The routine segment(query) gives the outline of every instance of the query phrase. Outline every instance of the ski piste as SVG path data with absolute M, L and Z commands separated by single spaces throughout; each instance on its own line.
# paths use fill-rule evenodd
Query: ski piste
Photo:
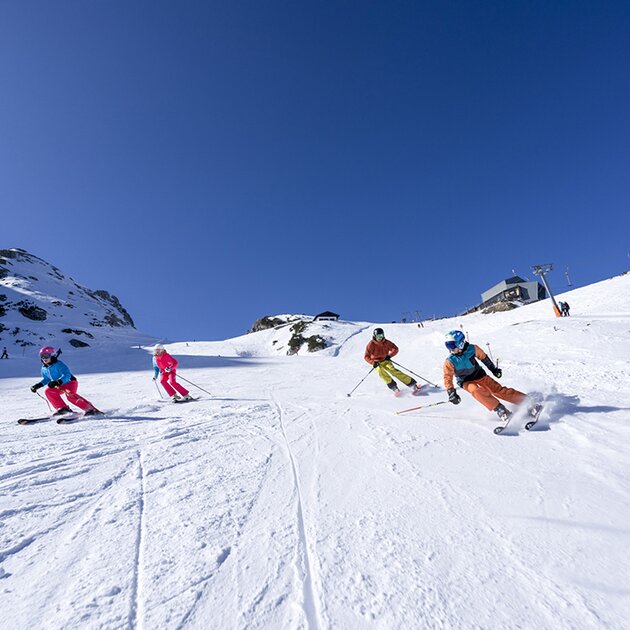
M 539 419 L 541 413 L 544 408 L 543 405 L 538 403 L 526 412 L 525 418 L 532 418 L 524 424 L 524 428 L 529 432 L 535 426 Z M 518 412 L 518 410 L 512 413 L 505 424 L 497 426 L 493 430 L 495 434 L 499 435 L 503 433 L 505 429 L 509 427 L 512 422 L 517 416 L 521 419 L 524 419 Z
M 178 404 L 193 402 L 201 400 L 200 399 L 200 397 L 194 397 L 188 400 L 183 400 L 179 399 L 179 400 L 164 399 L 159 399 L 155 402 L 157 402 L 165 404 L 169 404 L 173 403 Z

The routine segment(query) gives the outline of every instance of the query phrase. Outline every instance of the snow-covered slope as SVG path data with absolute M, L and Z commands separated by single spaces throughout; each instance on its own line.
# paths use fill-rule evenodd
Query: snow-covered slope
M 100 342 L 112 339 L 131 341 L 139 337 L 131 317 L 116 297 L 103 290 L 92 291 L 78 284 L 71 278 L 65 275 L 56 267 L 21 249 L 0 250 L 0 346 L 6 346 L 11 355 L 24 355 L 26 350 L 48 344 L 63 348 L 92 346 Z
M 508 312 L 415 324 L 381 324 L 400 348 L 399 364 L 440 385 L 444 332 L 459 327 L 501 362 L 504 384 L 546 396 L 546 408 L 537 431 L 494 436 L 495 418 L 464 392 L 461 405 L 444 404 L 396 416 L 397 410 L 446 400 L 444 390 L 427 388 L 424 396 L 395 399 L 372 373 L 350 398 L 345 395 L 370 371 L 362 355 L 375 323 L 338 322 L 322 330 L 332 344 L 325 351 L 288 356 L 276 347 L 286 341 L 281 330 L 264 331 L 221 342 L 171 344 L 168 348 L 180 359 L 180 376 L 213 394 L 190 387 L 202 399 L 182 406 L 162 403 L 151 377 L 149 353 L 126 349 L 110 359 L 88 347 L 71 359 L 82 393 L 109 412 L 108 418 L 65 424 L 16 425 L 15 418 L 46 412 L 45 404 L 27 389 L 37 378 L 38 363 L 32 359 L 33 378 L 23 378 L 26 362 L 0 361 L 3 410 L 0 485 L 0 590 L 6 627 L 203 628 L 625 628 L 630 617 L 630 456 L 630 276 L 622 276 L 565 294 L 573 317 L 556 319 L 547 301 Z

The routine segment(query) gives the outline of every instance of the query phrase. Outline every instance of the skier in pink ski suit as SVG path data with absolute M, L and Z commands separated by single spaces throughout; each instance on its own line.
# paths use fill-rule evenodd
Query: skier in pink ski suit
M 160 382 L 167 394 L 174 402 L 181 400 L 193 400 L 188 391 L 176 381 L 176 369 L 178 365 L 178 361 L 173 357 L 167 353 L 163 346 L 157 344 L 153 351 L 156 365 L 161 375 Z M 181 394 L 181 399 L 178 394 Z

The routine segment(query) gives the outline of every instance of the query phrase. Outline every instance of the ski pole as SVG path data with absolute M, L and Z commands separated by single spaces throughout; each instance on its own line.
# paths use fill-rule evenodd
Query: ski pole
M 375 368 L 373 366 L 366 376 L 362 378 L 360 382 L 357 384 L 351 392 L 347 394 L 347 397 L 351 397 L 352 393 L 356 390 Z
M 486 344 L 488 348 L 488 353 L 492 362 L 494 363 L 494 361 L 491 350 L 489 341 Z
M 157 381 L 154 377 L 153 380 L 153 381 L 157 389 L 161 399 L 165 398 L 164 397 L 160 388 L 158 385 Z
M 43 396 L 37 391 L 36 390 L 36 394 L 45 401 L 49 408 L 52 413 L 54 410 L 47 398 Z
M 177 374 L 177 378 L 179 378 L 196 387 L 202 391 L 206 393 L 211 396 L 212 396 L 212 394 L 206 390 L 197 385 L 189 380 L 185 378 L 179 374 Z
M 399 415 L 408 412 L 421 409 L 426 409 L 426 408 L 435 406 L 447 403 L 448 401 L 442 401 L 438 402 L 427 405 L 420 406 L 412 408 L 399 411 L 396 412 L 396 415 Z
M 427 383 L 438 389 L 440 387 L 436 385 L 418 374 L 394 361 L 390 358 L 389 360 L 396 365 L 401 368 L 408 371 Z

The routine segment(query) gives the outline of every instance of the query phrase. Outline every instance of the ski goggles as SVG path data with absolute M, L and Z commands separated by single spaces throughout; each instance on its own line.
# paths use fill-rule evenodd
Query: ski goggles
M 448 341 L 444 343 L 451 353 L 452 352 L 453 352 L 460 349 L 455 341 Z
M 41 354 L 40 357 L 43 360 L 47 360 L 52 358 L 54 356 L 51 354 Z
M 385 338 L 385 335 L 383 334 L 375 334 L 374 337 L 376 340 L 381 341 Z

